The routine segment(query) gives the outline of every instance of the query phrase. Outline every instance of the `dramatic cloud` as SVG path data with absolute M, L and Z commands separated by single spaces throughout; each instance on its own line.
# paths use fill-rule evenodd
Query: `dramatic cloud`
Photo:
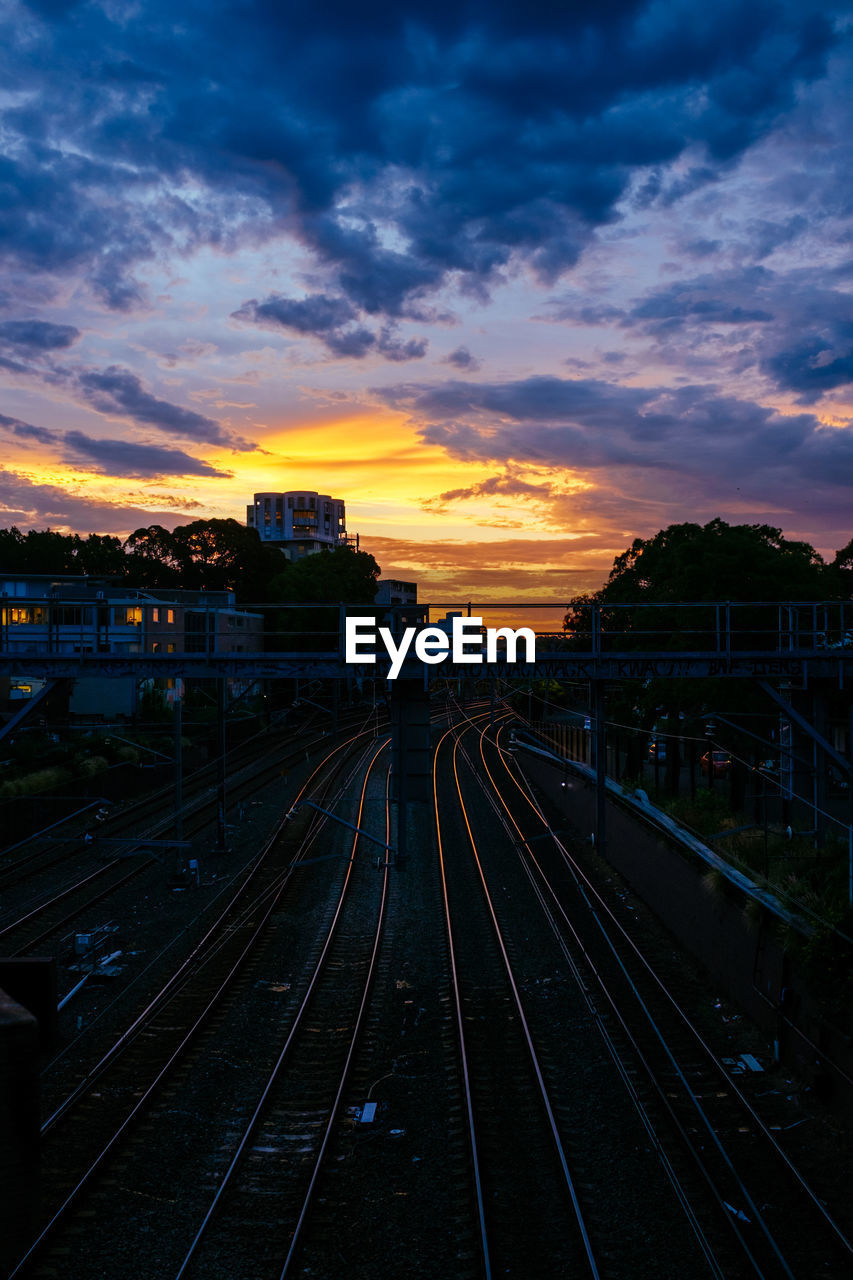
M 169 434 L 175 434 L 211 444 L 220 444 L 244 450 L 256 448 L 253 444 L 234 438 L 213 419 L 156 398 L 144 389 L 138 376 L 126 369 L 112 366 L 101 372 L 91 371 L 79 373 L 77 382 L 84 395 L 94 408 L 103 414 L 124 416 L 143 424 L 150 425 Z
M 31 320 L 0 321 L 0 345 L 7 345 L 35 354 L 65 349 L 71 346 L 80 336 L 79 330 L 72 325 L 58 324 L 35 319 Z
M 220 470 L 179 450 L 126 441 L 92 438 L 79 431 L 55 432 L 0 414 L 0 428 L 23 441 L 32 441 L 58 452 L 66 461 L 106 475 L 134 478 L 150 478 L 164 476 L 206 476 L 224 478 L 231 476 L 230 472 Z
M 706 345 L 709 357 L 719 363 L 727 360 L 734 371 L 756 366 L 778 389 L 795 393 L 800 404 L 814 403 L 826 393 L 853 382 L 853 302 L 845 272 L 821 273 L 801 268 L 782 272 L 756 265 L 749 268 L 681 280 L 647 295 L 621 318 L 627 330 L 636 329 L 656 340 L 663 350 L 673 353 L 687 342 L 695 355 Z
M 172 11 L 159 0 L 143 0 L 129 25 L 117 9 L 91 5 L 72 19 L 60 9 L 41 10 L 42 21 L 23 21 L 11 6 L 3 34 L 3 83 L 14 97 L 4 117 L 9 146 L 0 178 L 8 195 L 1 227 L 7 257 L 34 270 L 58 273 L 82 269 L 108 305 L 121 310 L 137 306 L 145 292 L 133 272 L 162 252 L 188 252 L 205 243 L 221 247 L 287 227 L 324 262 L 354 306 L 394 317 L 455 274 L 479 290 L 519 256 L 545 281 L 575 265 L 595 229 L 611 221 L 636 169 L 663 166 L 688 152 L 704 156 L 673 183 L 647 181 L 645 201 L 681 194 L 713 179 L 795 103 L 797 85 L 819 78 L 838 39 L 828 15 L 782 0 L 751 6 L 725 0 L 700 21 L 692 4 L 657 5 L 625 0 L 590 12 L 585 6 L 377 3 L 352 12 L 334 0 L 322 0 L 305 11 L 255 0 L 241 7 L 239 22 L 228 7 L 217 3 L 183 13 L 181 38 L 175 39 Z
M 781 504 L 789 503 L 806 480 L 817 489 L 838 490 L 836 501 L 849 501 L 853 483 L 853 431 L 826 427 L 811 414 L 784 415 L 764 406 L 720 393 L 709 387 L 686 386 L 678 389 L 624 387 L 596 380 L 537 377 L 514 382 L 483 384 L 452 382 L 439 386 L 407 385 L 382 392 L 387 403 L 408 409 L 425 443 L 438 444 L 462 460 L 568 469 L 596 473 L 598 484 L 614 485 L 620 471 L 653 473 L 673 487 L 680 475 L 700 483 L 706 499 L 716 500 L 735 490 Z M 484 484 L 441 495 L 445 500 L 524 490 L 511 471 Z
M 378 0 L 370 4 L 188 3 L 140 0 L 131 9 L 106 1 L 10 0 L 0 14 L 3 129 L 0 135 L 0 417 L 6 465 L 53 479 L 65 463 L 71 489 L 83 470 L 99 472 L 98 491 L 150 506 L 129 492 L 128 478 L 184 477 L 163 504 L 240 518 L 252 491 L 300 486 L 339 493 L 362 520 L 361 535 L 427 547 L 416 573 L 474 592 L 475 578 L 541 591 L 574 566 L 601 573 L 631 539 L 695 514 L 770 521 L 825 548 L 849 541 L 853 404 L 853 29 L 847 4 L 792 1 L 609 0 L 600 6 L 472 0 Z M 452 543 L 455 568 L 440 559 L 440 540 Z M 31 503 L 40 518 L 55 499 Z
M 398 362 L 424 358 L 429 342 L 424 338 L 403 341 L 396 337 L 391 325 L 384 325 L 378 334 L 358 322 L 359 312 L 346 298 L 321 295 L 299 299 L 293 299 L 274 294 L 261 303 L 254 299 L 246 302 L 232 315 L 234 319 L 251 322 L 269 328 L 279 328 L 320 339 L 334 356 L 361 359 L 374 350 L 391 361 Z
M 20 439 L 48 445 L 53 445 L 57 442 L 53 432 L 5 415 L 0 414 L 0 427 Z
M 191 457 L 183 451 L 108 439 L 93 439 L 80 432 L 73 431 L 63 434 L 63 442 L 70 456 L 81 460 L 103 474 L 128 477 L 175 476 L 208 476 L 224 478 L 232 474 Z

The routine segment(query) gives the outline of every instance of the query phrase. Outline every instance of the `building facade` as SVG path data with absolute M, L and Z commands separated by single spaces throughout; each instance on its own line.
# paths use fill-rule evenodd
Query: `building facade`
M 278 548 L 292 561 L 319 551 L 344 546 L 358 546 L 358 538 L 348 536 L 346 528 L 345 502 L 313 491 L 289 491 L 281 493 L 256 493 L 252 504 L 247 505 L 247 527 L 256 529 L 262 541 Z
M 257 652 L 263 648 L 263 616 L 237 608 L 233 591 L 156 590 L 152 592 L 82 575 L 0 575 L 0 648 L 4 653 L 111 654 L 158 653 L 218 653 Z M 70 698 L 70 711 L 82 714 L 132 714 L 140 691 L 136 681 L 129 678 L 110 681 L 78 679 Z M 35 686 L 24 677 L 15 682 L 15 692 L 20 699 L 33 695 Z M 182 682 L 169 679 L 162 687 L 167 701 L 172 701 Z M 13 700 L 11 682 L 5 696 Z

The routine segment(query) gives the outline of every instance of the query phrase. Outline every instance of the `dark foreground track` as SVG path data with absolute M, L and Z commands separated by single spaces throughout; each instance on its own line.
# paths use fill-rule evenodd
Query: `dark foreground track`
M 824 1206 L 727 1071 L 690 1011 L 697 987 L 663 976 L 634 936 L 622 886 L 594 883 L 579 851 L 557 833 L 518 763 L 503 748 L 503 730 L 479 710 L 448 707 L 434 733 L 433 800 L 414 825 L 409 861 L 396 864 L 384 738 L 368 731 L 329 750 L 298 793 L 360 829 L 362 836 L 291 800 L 260 845 L 243 851 L 246 868 L 212 899 L 199 929 L 141 1004 L 128 999 L 125 1020 L 108 1044 L 97 1027 L 54 1064 L 43 1138 L 42 1232 L 14 1277 L 103 1280 L 281 1280 L 284 1276 L 348 1280 L 600 1277 L 604 1280 L 846 1278 L 853 1256 L 835 1206 Z

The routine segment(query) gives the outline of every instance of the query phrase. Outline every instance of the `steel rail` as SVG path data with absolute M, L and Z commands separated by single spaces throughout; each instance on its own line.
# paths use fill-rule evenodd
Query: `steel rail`
M 219 985 L 191 1026 L 124 1119 L 57 1209 L 10 1274 L 7 1280 L 13 1280 L 24 1273 L 110 1154 L 147 1106 L 158 1088 L 185 1054 L 238 974 L 263 933 L 264 928 L 275 910 L 290 879 L 291 863 L 288 873 L 281 877 L 277 888 L 269 896 L 266 909 L 250 937 Z M 270 852 L 280 832 L 278 831 L 266 842 L 265 855 Z M 316 839 L 316 828 L 312 828 L 308 841 Z M 316 826 L 320 827 L 327 821 L 322 818 Z
M 749 1115 L 847 1253 L 853 1256 L 853 1246 L 799 1171 L 777 1141 L 684 1011 L 616 917 L 600 893 L 551 827 L 531 793 L 522 788 L 508 767 L 501 749 L 500 758 L 507 774 L 553 840 L 592 918 L 648 1021 L 649 1026 L 669 1060 L 719 1155 L 737 1181 L 739 1191 L 752 1211 L 771 1249 L 787 1276 L 792 1276 L 790 1269 L 754 1200 L 734 1166 L 713 1125 L 677 1063 L 659 1025 L 637 989 L 600 916 L 587 895 L 588 890 L 688 1030 L 731 1092 Z M 740 1234 L 731 1214 L 727 1218 L 735 1231 Z M 530 856 L 529 842 L 522 838 Z M 751 1259 L 757 1269 L 759 1264 Z
M 483 748 L 484 730 L 480 737 L 479 747 L 482 763 L 493 789 L 516 833 L 515 837 L 502 814 L 498 814 L 509 837 L 519 850 L 526 847 L 528 858 L 520 857 L 520 862 L 589 1013 L 657 1155 L 663 1169 L 710 1269 L 718 1280 L 724 1280 L 724 1272 L 690 1202 L 689 1196 L 671 1162 L 653 1121 L 634 1084 L 628 1067 L 606 1024 L 554 915 L 554 908 L 580 952 L 592 976 L 596 981 L 637 1057 L 646 1068 L 654 1089 L 688 1147 L 694 1154 L 718 1203 L 722 1203 L 686 1130 L 674 1112 L 665 1093 L 643 1055 L 585 945 L 579 936 L 548 878 L 506 804 L 485 758 Z M 529 863 L 537 869 L 539 880 L 534 876 Z M 553 901 L 549 904 L 542 886 Z
M 29 921 L 47 912 L 58 903 L 85 887 L 89 883 L 106 875 L 109 870 L 117 866 L 136 850 L 144 847 L 148 842 L 169 829 L 173 823 L 172 814 L 156 821 L 146 830 L 128 836 L 128 850 L 121 856 L 99 866 L 91 873 L 69 885 L 28 912 L 0 929 L 0 938 L 15 932 Z M 23 954 L 44 941 L 84 912 L 156 862 L 157 858 L 147 857 L 123 877 L 112 884 L 33 938 L 29 939 L 11 954 L 15 956 Z M 211 802 L 214 791 L 208 786 L 184 807 L 185 818 L 201 815 Z M 249 760 L 232 776 L 232 787 L 257 782 L 256 760 Z M 292 755 L 288 754 L 267 767 L 274 770 L 291 759 Z M 316 739 L 312 746 L 323 740 Z M 145 803 L 150 806 L 150 797 Z M 297 755 L 302 755 L 302 748 Z
M 94 1085 L 117 1057 L 146 1027 L 191 978 L 197 970 L 215 955 L 221 943 L 220 935 L 240 899 L 259 873 L 290 820 L 289 809 L 268 837 L 263 847 L 245 870 L 246 874 L 232 897 L 193 949 L 163 986 L 76 1087 L 59 1105 L 42 1125 L 41 1133 L 44 1137 Z M 279 891 L 282 881 L 290 875 L 295 863 L 291 863 L 271 885 L 266 886 L 258 897 L 249 901 L 242 909 L 242 913 L 229 927 L 238 926 L 251 913 L 264 906 L 270 895 Z M 297 800 L 301 798 L 333 757 L 370 731 L 365 730 L 337 746 L 318 763 L 297 794 Z M 318 832 L 313 828 L 303 841 L 303 851 L 307 853 Z
M 488 912 L 499 948 L 536 1079 L 541 1099 L 569 1198 L 580 1235 L 589 1271 L 594 1280 L 599 1280 L 600 1273 L 558 1127 L 513 970 L 495 910 L 462 792 L 457 761 L 460 738 L 458 735 L 454 743 L 452 760 L 454 777 L 460 806 Z
M 731 1175 L 760 1228 L 788 1280 L 796 1280 L 763 1216 L 737 1170 L 698 1097 L 690 1085 L 661 1028 L 643 999 L 600 919 L 573 870 L 576 865 L 572 859 L 570 868 L 582 898 L 647 1020 L 649 1027 L 660 1045 L 683 1089 L 686 1097 L 694 1108 L 713 1146 Z M 733 1214 L 725 1214 L 726 1219 L 737 1237 L 748 1260 L 759 1280 L 764 1280 L 765 1273 L 745 1238 Z M 723 1206 L 723 1199 L 692 1140 L 689 1146 L 719 1205 Z M 549 831 L 566 859 L 571 857 L 548 826 Z M 529 842 L 522 838 L 530 856 Z M 544 823 L 544 815 L 538 814 Z M 535 802 L 530 802 L 535 809 Z
M 352 878 L 352 869 L 359 837 L 357 832 L 353 840 L 349 861 L 331 924 L 301 1004 L 293 1018 L 288 1034 L 227 1169 L 221 1179 L 214 1196 L 175 1276 L 175 1280 L 180 1280 L 186 1273 L 226 1191 L 230 1186 L 233 1178 L 259 1122 L 293 1044 L 320 978 L 325 969 L 326 962 L 343 910 Z M 380 745 L 371 759 L 363 783 L 358 812 L 360 820 L 371 768 L 387 745 L 387 741 Z M 385 891 L 388 882 L 386 872 L 379 921 L 380 929 L 384 913 Z M 325 1154 L 326 1138 L 322 1147 Z M 332 1118 L 337 1109 L 337 1099 Z
M 853 1244 L 829 1212 L 746 1097 L 702 1035 L 646 958 L 634 940 L 619 921 L 603 897 L 551 827 L 531 793 L 522 788 L 506 764 L 502 749 L 501 758 L 506 773 L 553 840 L 567 866 L 571 875 L 590 892 L 661 993 L 671 1006 L 728 1087 L 737 1098 L 814 1207 L 847 1253 L 853 1257 Z M 613 945 L 594 910 L 593 915 L 611 950 Z
M 459 975 L 456 960 L 456 950 L 452 928 L 438 797 L 437 769 L 439 751 L 446 738 L 455 731 L 452 725 L 440 738 L 434 750 L 432 776 L 435 820 L 438 852 L 451 972 L 456 1018 L 457 1033 L 461 1062 L 467 1121 L 468 1138 L 478 1222 L 480 1244 L 485 1280 L 491 1280 L 492 1272 L 477 1136 L 474 1115 L 473 1097 L 465 1036 Z
M 332 1134 L 332 1130 L 339 1113 L 344 1091 L 347 1084 L 373 986 L 383 929 L 388 896 L 390 863 L 385 857 L 382 890 L 374 942 L 361 1001 L 351 1037 L 351 1041 L 337 1091 L 329 1115 L 325 1131 L 299 1216 L 295 1226 L 287 1255 L 280 1274 L 280 1280 L 284 1280 L 290 1270 L 315 1191 L 316 1186 Z M 391 772 L 390 765 L 386 772 L 385 803 L 385 832 L 386 846 L 390 840 L 390 780 Z M 369 773 L 376 757 L 369 766 L 359 806 L 357 825 L 360 826 Z M 360 834 L 357 831 L 352 850 L 353 858 Z

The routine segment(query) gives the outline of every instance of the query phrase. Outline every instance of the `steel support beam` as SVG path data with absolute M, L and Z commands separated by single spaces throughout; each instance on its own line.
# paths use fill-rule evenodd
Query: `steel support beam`
M 853 764 L 834 749 L 824 736 L 803 716 L 772 686 L 764 680 L 756 681 L 763 691 L 784 711 L 786 716 L 800 727 L 833 761 L 848 776 L 853 775 Z

